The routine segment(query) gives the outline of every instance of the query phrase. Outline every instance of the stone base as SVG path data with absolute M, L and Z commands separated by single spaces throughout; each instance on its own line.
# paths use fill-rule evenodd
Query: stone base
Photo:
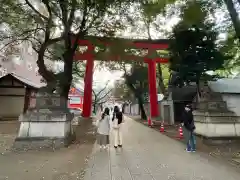
M 196 134 L 198 134 L 205 137 L 213 138 L 217 139 L 222 138 L 234 138 L 239 137 L 240 139 L 240 124 L 231 123 L 203 123 L 195 122 L 196 130 L 195 129 Z
M 239 142 L 240 142 L 240 137 L 207 137 L 207 136 L 196 133 L 197 136 L 201 138 L 201 140 L 204 144 L 211 145 L 219 145 L 223 146 L 224 145 L 228 146 L 228 144 Z
M 161 122 L 162 121 L 162 117 L 160 116 L 158 117 L 151 117 L 152 122 L 153 121 L 157 121 Z
M 73 129 L 70 121 L 33 121 L 29 122 L 25 121 L 21 123 L 19 131 L 18 136 L 15 140 L 13 147 L 13 149 L 18 150 L 28 150 L 51 149 L 57 149 L 59 148 L 68 146 L 74 139 L 75 141 L 75 133 Z
M 57 138 L 49 137 L 32 137 L 22 138 L 20 137 L 16 138 L 12 148 L 14 152 L 15 151 L 19 151 L 36 150 L 54 150 L 66 147 L 71 144 L 74 139 L 74 136 L 70 136 L 65 138 L 61 138 L 55 137 Z
M 95 117 L 78 117 L 78 125 L 81 125 L 83 121 L 90 121 L 94 123 L 93 119 L 94 120 L 95 119 L 96 121 Z
M 240 124 L 239 117 L 230 112 L 220 113 L 222 112 L 209 112 L 193 111 L 195 123 L 196 128 L 195 133 L 200 136 L 202 136 L 204 141 L 211 144 L 227 143 L 233 140 L 240 139 Z

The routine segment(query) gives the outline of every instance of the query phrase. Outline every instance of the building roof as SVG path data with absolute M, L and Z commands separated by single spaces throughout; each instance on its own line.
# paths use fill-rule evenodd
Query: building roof
M 28 79 L 25 78 L 17 75 L 18 74 L 12 73 L 10 74 L 17 79 L 25 84 L 29 85 L 30 86 L 38 89 L 39 88 L 43 86 L 45 84 L 41 83 L 37 83 Z
M 192 101 L 196 94 L 197 90 L 196 86 L 186 86 L 181 88 L 177 87 L 172 88 L 172 100 L 180 102 L 185 101 Z
M 216 81 L 209 81 L 208 84 L 211 90 L 215 92 L 224 93 L 240 93 L 240 79 L 238 76 L 237 78 L 233 78 L 233 79 L 226 78 L 220 79 Z
M 36 67 L 29 68 L 21 64 L 22 65 L 15 64 L 13 62 L 11 66 L 4 64 L 2 65 L 5 69 L 6 72 L 0 74 L 0 78 L 4 77 L 8 75 L 12 75 L 12 76 L 25 84 L 35 88 L 39 88 L 45 85 L 45 83 L 41 82 L 42 77 L 37 73 Z

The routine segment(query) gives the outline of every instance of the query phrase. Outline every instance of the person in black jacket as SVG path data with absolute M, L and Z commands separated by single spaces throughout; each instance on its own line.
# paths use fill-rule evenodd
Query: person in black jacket
M 195 128 L 193 115 L 191 105 L 186 105 L 184 110 L 182 120 L 182 124 L 184 132 L 184 137 L 186 141 L 187 146 L 186 151 L 189 152 L 195 152 L 196 150 L 196 146 L 194 134 L 193 131 L 194 133 Z

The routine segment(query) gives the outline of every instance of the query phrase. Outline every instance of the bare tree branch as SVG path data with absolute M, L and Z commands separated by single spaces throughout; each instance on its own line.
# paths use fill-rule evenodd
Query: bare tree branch
M 64 0 L 59 0 L 60 7 L 62 12 L 62 18 L 63 24 L 67 29 L 64 30 L 68 32 L 68 26 L 67 28 L 68 24 L 68 10 L 67 9 L 68 5 L 68 1 Z
M 73 52 L 75 52 L 75 50 L 76 50 L 78 46 L 78 42 L 81 37 L 85 35 L 86 31 L 85 27 L 87 22 L 87 14 L 88 4 L 88 0 L 84 0 L 83 14 L 83 18 L 78 32 L 75 38 L 75 40 L 73 46 Z
M 49 1 L 47 0 L 42 0 L 42 1 L 46 7 L 48 11 L 49 15 L 48 21 L 46 25 L 45 38 L 45 42 L 49 40 L 50 38 L 51 31 L 52 21 L 52 13 L 51 8 L 49 4 Z
M 94 100 L 94 104 L 101 103 L 103 103 L 101 101 L 107 97 L 112 91 L 114 89 L 110 89 L 107 93 L 106 91 L 106 94 L 103 96 L 99 98 L 97 95 Z M 94 92 L 94 91 L 93 90 L 93 92 Z M 106 99 L 106 101 L 107 101 L 107 100 Z
M 38 15 L 45 20 L 48 21 L 48 17 L 47 17 L 42 14 L 35 8 L 34 7 L 30 2 L 29 0 L 25 0 L 26 4 Z
M 72 8 L 70 12 L 70 13 L 68 21 L 69 26 L 71 27 L 71 25 L 72 25 L 74 20 L 74 16 L 77 6 L 76 7 L 77 3 L 77 0 L 72 0 L 71 6 Z
M 103 91 L 105 91 L 110 81 L 111 80 L 107 81 L 107 82 L 104 87 L 104 88 L 101 89 L 97 94 L 98 97 Z

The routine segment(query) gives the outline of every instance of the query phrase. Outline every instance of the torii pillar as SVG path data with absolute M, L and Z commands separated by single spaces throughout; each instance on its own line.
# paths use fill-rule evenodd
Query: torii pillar
M 94 46 L 92 45 L 88 45 L 88 52 L 89 52 L 88 56 L 86 60 L 86 67 L 84 81 L 84 90 L 83 107 L 83 111 L 82 116 L 85 117 L 89 117 L 91 116 L 92 106 L 92 92 L 93 78 L 94 60 L 94 54 L 93 56 Z
M 156 61 L 153 59 L 149 59 L 147 60 L 148 66 L 148 74 L 149 88 L 149 92 L 150 108 L 150 117 L 153 118 L 158 117 L 159 115 L 158 103 L 157 94 L 156 76 Z

